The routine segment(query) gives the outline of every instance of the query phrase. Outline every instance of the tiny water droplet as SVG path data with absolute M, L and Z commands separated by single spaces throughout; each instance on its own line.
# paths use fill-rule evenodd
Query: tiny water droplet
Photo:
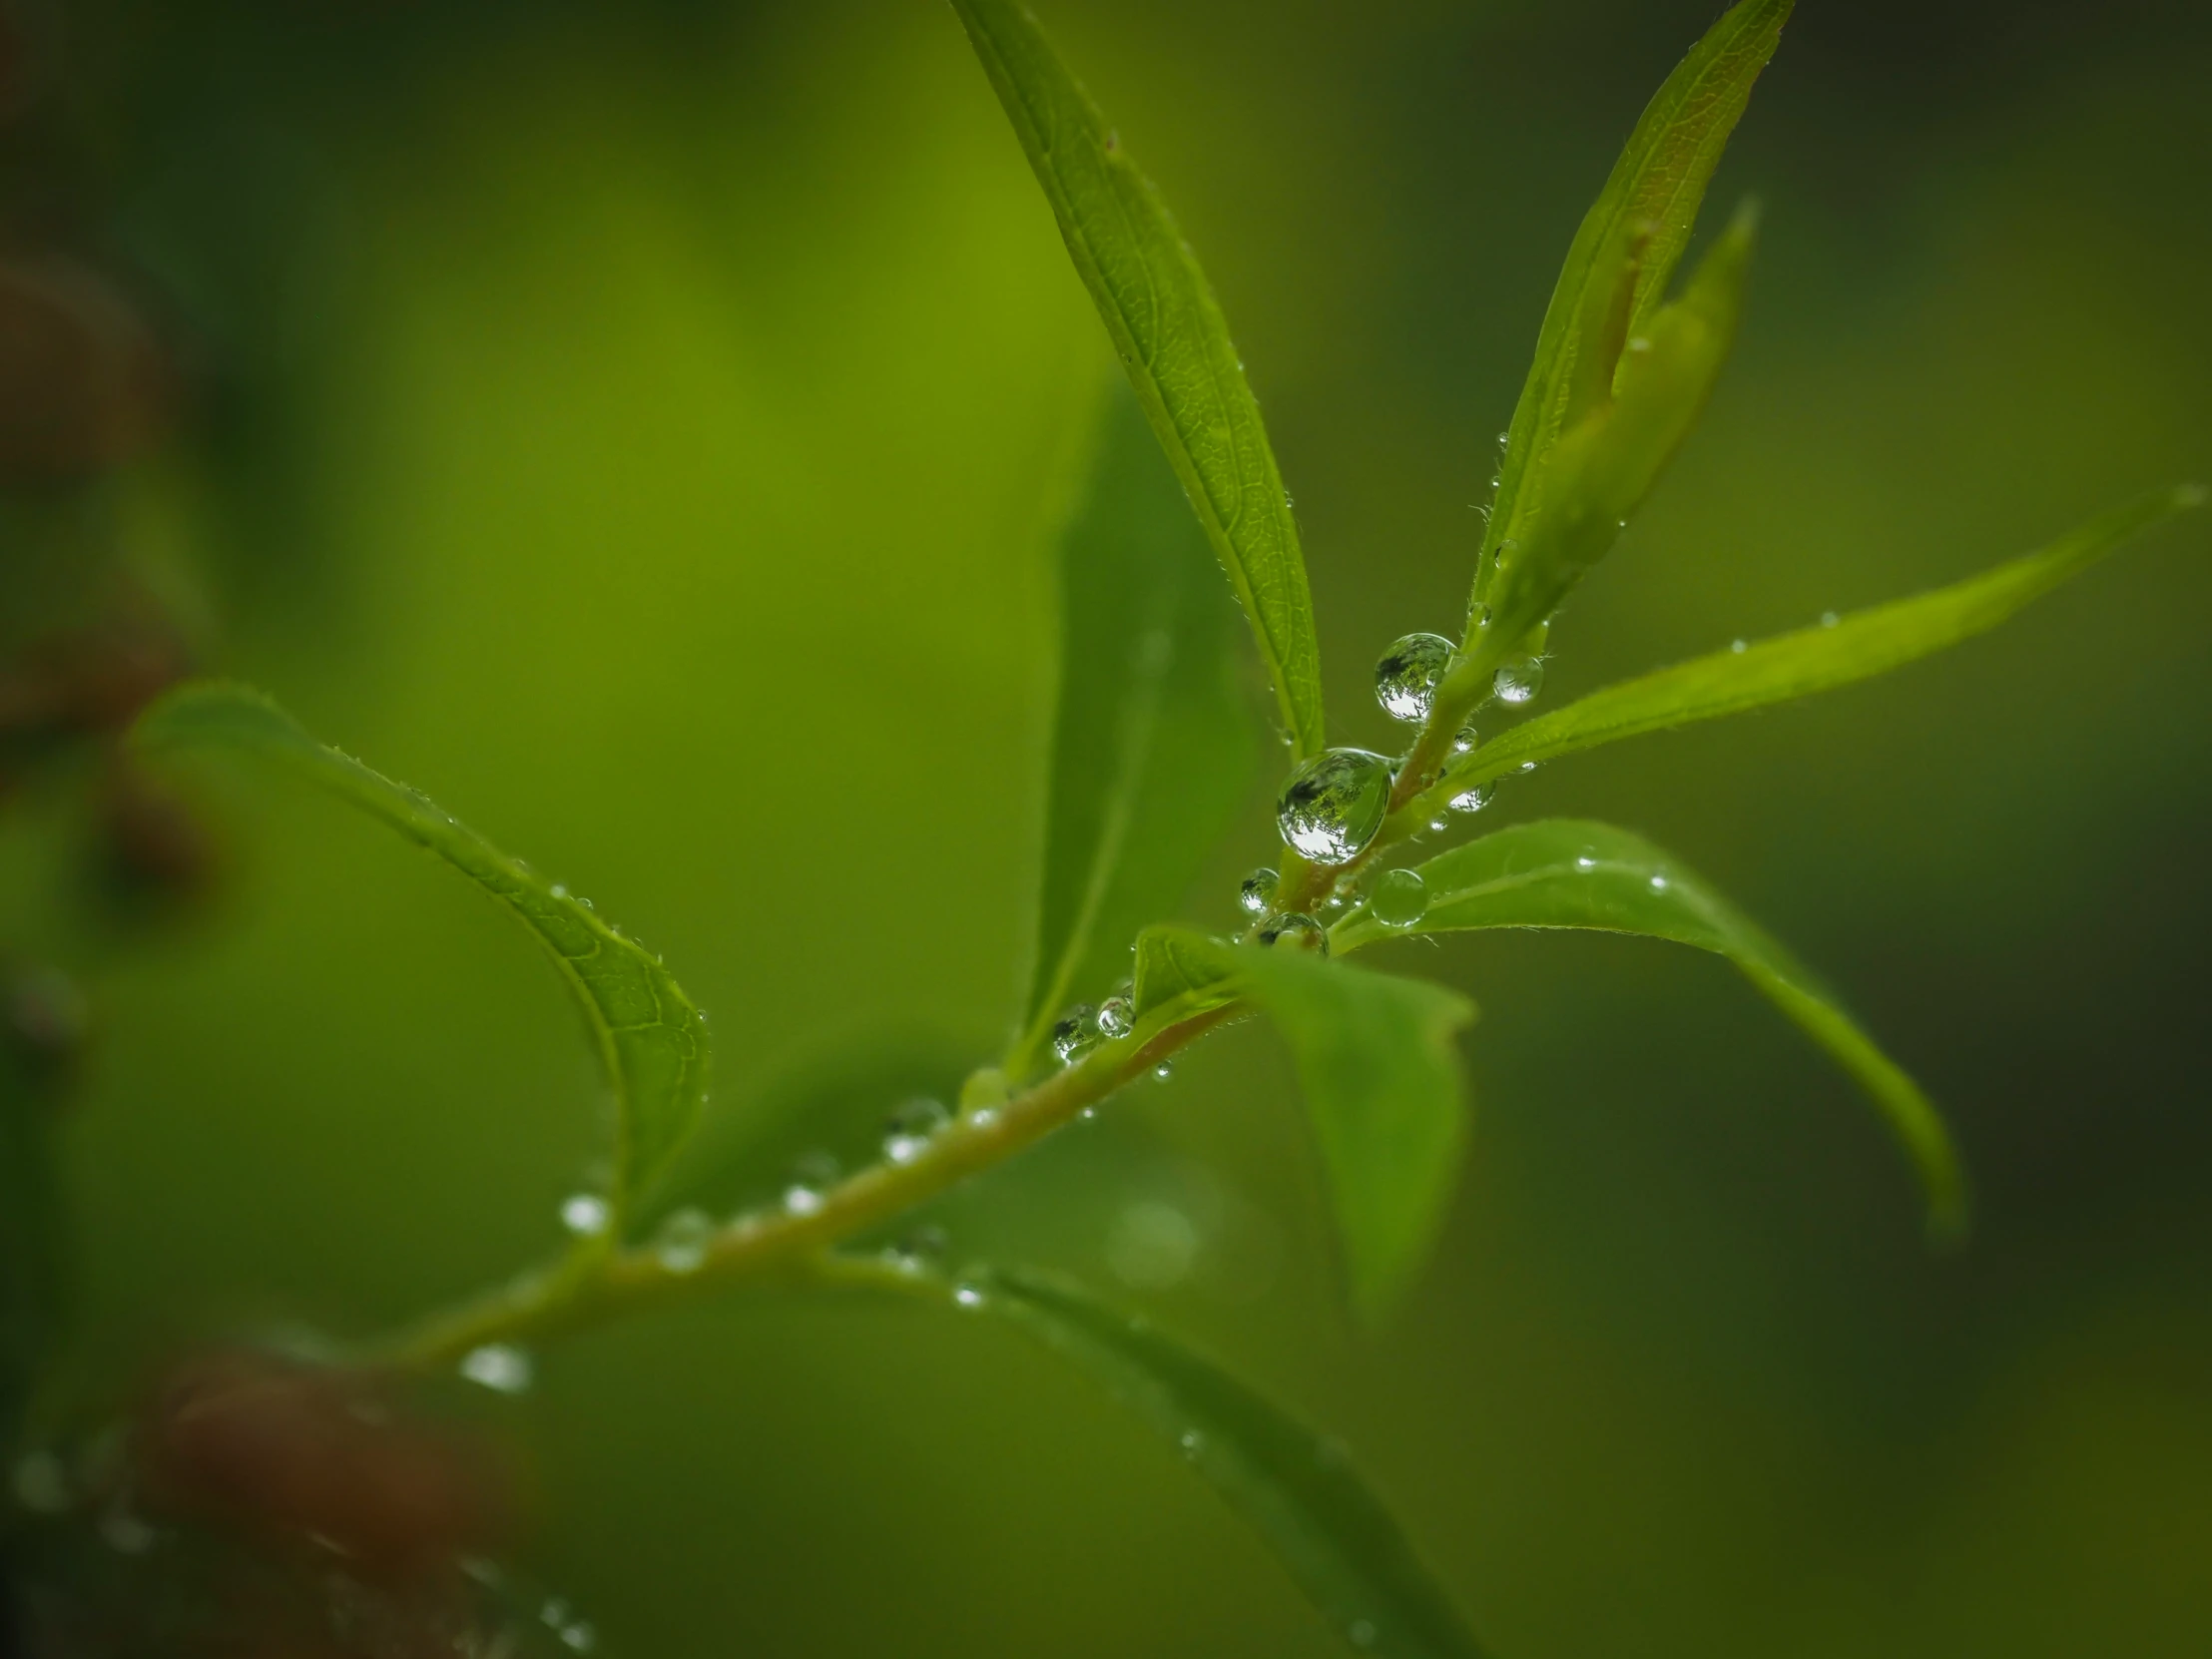
M 1178 1440 L 1179 1447 L 1187 1457 L 1195 1458 L 1204 1450 L 1205 1441 L 1203 1433 L 1196 1428 L 1183 1430 Z
M 1050 1039 L 1054 1053 L 1063 1064 L 1072 1064 L 1096 1047 L 1101 1039 L 1095 1023 L 1097 1010 L 1089 1004 L 1080 1004 L 1068 1011 L 1053 1026 Z
M 1081 1121 L 1089 1122 L 1095 1120 L 1098 1109 L 1094 1106 L 1085 1106 L 1080 1111 L 1078 1115 Z
M 1096 1026 L 1101 1035 L 1108 1038 L 1119 1038 L 1128 1034 L 1134 1023 L 1134 1004 L 1128 996 L 1119 994 L 1109 997 L 1100 1004 L 1095 1020 Z
M 1653 874 L 1649 879 L 1649 885 L 1655 891 L 1666 891 L 1670 884 L 1669 878 L 1663 874 Z
M 1526 704 L 1536 697 L 1542 686 L 1544 671 L 1541 659 L 1531 655 L 1525 655 L 1507 661 L 1499 666 L 1493 679 L 1493 690 L 1498 701 L 1515 706 Z
M 1491 612 L 1487 604 L 1475 604 L 1470 608 L 1469 619 L 1469 633 L 1479 633 L 1487 630 L 1491 624 Z
M 577 1193 L 565 1198 L 559 1210 L 564 1228 L 578 1237 L 596 1237 L 605 1231 L 611 1215 L 607 1201 L 597 1194 Z
M 1451 748 L 1454 754 L 1465 754 L 1471 752 L 1478 744 L 1478 734 L 1475 727 L 1470 724 L 1461 727 L 1452 741 Z
M 931 1139 L 950 1122 L 950 1114 L 944 1105 L 931 1098 L 914 1098 L 897 1107 L 887 1119 L 882 1147 L 885 1158 L 896 1165 L 910 1163 L 926 1150 Z
M 1489 805 L 1494 795 L 1494 786 L 1490 784 L 1479 784 L 1452 797 L 1449 802 L 1450 809 L 1461 814 L 1474 814 Z
M 802 1181 L 796 1181 L 787 1186 L 783 1198 L 783 1209 L 791 1216 L 804 1218 L 818 1214 L 824 1207 L 825 1195 L 821 1189 Z
M 1173 1076 L 1173 1062 L 1162 1061 L 1153 1068 L 1153 1076 L 1160 1081 L 1167 1081 Z
M 510 1344 L 490 1344 L 471 1350 L 461 1361 L 457 1370 L 463 1378 L 495 1391 L 510 1394 L 519 1394 L 528 1390 L 534 1380 L 534 1363 L 527 1351 Z
M 1424 879 L 1417 871 L 1409 868 L 1393 868 L 1383 873 L 1377 882 L 1369 903 L 1370 912 L 1386 927 L 1403 928 L 1417 924 L 1425 914 L 1428 900 Z
M 1592 856 L 1585 854 L 1578 856 L 1575 860 L 1575 865 L 1578 870 L 1586 872 L 1593 870 L 1597 867 L 1597 860 Z
M 680 1275 L 692 1273 L 703 1265 L 715 1227 L 710 1217 L 698 1208 L 683 1208 L 669 1215 L 655 1232 L 652 1247 L 653 1253 L 662 1267 L 671 1273 Z
M 1273 948 L 1286 941 L 1291 948 L 1311 948 L 1326 957 L 1329 948 L 1327 931 L 1316 918 L 1303 912 L 1271 915 L 1263 923 L 1257 935 L 1258 942 Z
M 1390 765 L 1386 757 L 1353 749 L 1335 749 L 1300 765 L 1285 785 L 1278 803 L 1278 823 L 1284 840 L 1312 862 L 1326 866 L 1350 861 L 1372 841 L 1386 815 L 1390 786 Z
M 1839 614 L 1832 610 L 1823 612 L 1819 624 L 1824 628 L 1832 628 L 1837 626 L 1841 620 Z
M 1441 832 L 1449 828 L 1449 819 L 1440 816 L 1430 820 L 1427 825 L 1427 830 L 1431 832 Z
M 1748 649 L 1748 642 L 1742 638 L 1738 638 L 1732 641 L 1730 649 L 1733 654 L 1744 654 Z
M 565 899 L 569 897 L 569 890 L 564 883 L 555 882 L 550 889 L 551 895 L 558 899 Z
M 943 1229 L 923 1224 L 883 1248 L 881 1255 L 885 1264 L 902 1273 L 917 1275 L 927 1272 L 944 1256 L 948 1241 Z
M 1280 880 L 1279 872 L 1270 866 L 1252 870 L 1239 886 L 1238 906 L 1249 915 L 1264 916 L 1271 909 Z
M 1533 760 L 1523 762 L 1517 770 L 1523 775 L 1532 773 L 1537 770 L 1537 763 Z
M 996 1107 L 985 1106 L 976 1108 L 967 1114 L 967 1121 L 976 1130 L 988 1130 L 998 1122 L 1000 1112 Z
M 1378 661 L 1375 677 L 1378 700 L 1386 713 L 1400 722 L 1416 724 L 1427 719 L 1437 689 L 1453 656 L 1452 642 L 1432 633 L 1414 633 L 1396 640 Z
M 980 1286 L 970 1282 L 963 1282 L 954 1288 L 952 1295 L 955 1303 L 963 1309 L 978 1310 L 984 1307 L 987 1299 L 986 1294 Z

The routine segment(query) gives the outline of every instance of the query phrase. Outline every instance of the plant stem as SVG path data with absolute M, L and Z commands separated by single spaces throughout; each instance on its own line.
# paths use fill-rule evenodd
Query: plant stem
M 401 1371 L 440 1371 L 485 1344 L 533 1342 L 562 1335 L 714 1286 L 816 1278 L 823 1255 L 839 1242 L 883 1226 L 959 1181 L 1002 1162 L 1242 1011 L 1233 1002 L 1179 1017 L 1172 1004 L 1155 1023 L 1101 1048 L 998 1107 L 970 1111 L 943 1130 L 909 1163 L 871 1165 L 824 1194 L 814 1208 L 747 1215 L 714 1235 L 697 1265 L 679 1272 L 648 1249 L 621 1249 L 606 1241 L 588 1242 L 551 1270 L 432 1317 L 361 1352 L 365 1364 Z

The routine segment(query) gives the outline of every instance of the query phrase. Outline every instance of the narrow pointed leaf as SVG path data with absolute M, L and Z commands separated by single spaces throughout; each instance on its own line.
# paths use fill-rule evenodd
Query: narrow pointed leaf
M 1061 666 L 1049 789 L 1038 944 L 1021 1039 L 1006 1069 L 1017 1079 L 1032 1070 L 1057 1013 L 1073 1000 L 1096 1000 L 1130 971 L 1130 944 L 1141 926 L 1173 913 L 1249 788 L 1256 761 L 1254 735 L 1237 676 L 1234 611 L 1219 585 L 1207 546 L 1131 392 L 1114 387 L 1092 479 L 1061 543 Z
M 1343 1449 L 1274 1404 L 1210 1360 L 1064 1282 L 1028 1272 L 998 1271 L 977 1278 L 982 1304 L 1085 1371 L 1172 1444 L 1254 1529 L 1350 1646 L 1384 1659 L 1480 1659 L 1481 1651 L 1449 1596 L 1420 1559 L 1395 1518 L 1352 1466 Z
M 1562 820 L 1520 825 L 1451 849 L 1418 867 L 1428 890 L 1427 912 L 1411 929 L 1388 929 L 1363 909 L 1346 918 L 1333 933 L 1333 948 L 1345 953 L 1395 933 L 1432 933 L 1496 927 L 1597 929 L 1663 938 L 1721 954 L 1858 1081 L 1878 1106 L 1919 1172 L 1934 1229 L 1954 1233 L 1963 1223 L 1964 1193 L 1955 1153 L 1941 1118 L 1916 1083 L 1856 1024 L 1835 995 L 1783 947 L 1676 860 L 1639 835 L 1599 823 Z
M 628 1203 L 656 1177 L 695 1127 L 704 1099 L 711 1052 L 703 1016 L 656 957 L 600 919 L 590 908 L 498 849 L 425 798 L 311 738 L 289 715 L 256 692 L 231 684 L 199 683 L 166 696 L 142 717 L 133 736 L 145 748 L 207 746 L 248 751 L 280 762 L 440 856 L 507 908 L 546 946 L 578 997 L 618 1103 L 615 1178 L 610 1198 L 618 1218 L 628 1215 Z
M 1153 926 L 1140 933 L 1136 946 L 1133 1001 L 1136 1015 L 1141 1018 L 1177 1001 L 1188 1002 L 1193 1013 L 1206 1006 L 1218 1006 L 1234 998 L 1234 957 L 1226 945 L 1178 926 Z
M 955 7 L 1053 210 L 1076 268 L 1092 294 L 1137 396 L 1243 606 L 1275 686 L 1283 721 L 1301 757 L 1319 753 L 1325 742 L 1317 637 L 1295 521 L 1260 413 L 1209 282 L 1151 184 L 1141 175 L 1027 11 L 1011 0 L 954 0 Z
M 1432 793 L 1440 801 L 1473 786 L 1518 771 L 1522 766 L 1639 735 L 1785 702 L 1878 675 L 1990 630 L 2022 607 L 2105 558 L 2133 537 L 2203 503 L 2203 490 L 2179 487 L 2113 511 L 2033 554 L 1951 586 L 1845 617 L 1834 622 L 1679 664 L 1608 688 L 1508 730 L 1470 755 Z
M 1793 0 L 1743 0 L 1716 23 L 1652 99 L 1572 244 L 1542 323 L 1534 360 L 1513 417 L 1475 582 L 1476 604 L 1486 601 L 1501 547 L 1524 539 L 1541 504 L 1532 488 L 1560 435 L 1574 385 L 1604 382 L 1581 357 L 1598 346 L 1590 337 L 1594 320 L 1608 313 L 1591 295 L 1615 281 L 1632 243 L 1637 251 L 1627 333 L 1640 334 L 1662 301 L 1715 167 L 1760 74 L 1776 49 Z
M 1179 974 L 1194 980 L 1209 972 L 1271 1017 L 1293 1053 L 1344 1245 L 1355 1302 L 1371 1318 L 1383 1313 L 1402 1290 L 1433 1239 L 1457 1172 L 1467 1118 L 1454 1034 L 1473 1019 L 1474 1007 L 1457 993 L 1426 981 L 1362 971 L 1303 951 L 1224 945 L 1197 934 L 1162 928 L 1146 935 L 1155 952 L 1174 951 Z

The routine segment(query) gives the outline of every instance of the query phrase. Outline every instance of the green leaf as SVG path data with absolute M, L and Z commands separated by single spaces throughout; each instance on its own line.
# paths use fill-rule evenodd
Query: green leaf
M 1613 686 L 1509 730 L 1469 755 L 1430 793 L 1439 800 L 1535 763 L 1637 735 L 1755 709 L 1879 675 L 1989 630 L 2023 606 L 2106 557 L 2131 538 L 2203 502 L 2203 490 L 2187 487 L 2164 491 L 2113 511 L 2042 550 L 1960 583 L 1746 647 L 1717 653 Z
M 1085 1370 L 1173 1445 L 1262 1537 L 1301 1588 L 1353 1648 L 1388 1659 L 1478 1659 L 1482 1652 L 1449 1597 L 1420 1559 L 1394 1517 L 1351 1465 L 1343 1449 L 1263 1397 L 1212 1362 L 1147 1325 L 1112 1311 L 1066 1283 L 1027 1272 L 997 1271 L 972 1280 L 981 1304 Z
M 1233 989 L 1271 1017 L 1292 1049 L 1346 1252 L 1355 1302 L 1369 1318 L 1382 1314 L 1404 1287 L 1433 1239 L 1457 1171 L 1467 1123 L 1453 1033 L 1473 1019 L 1474 1007 L 1461 996 L 1433 983 L 1350 968 L 1299 950 L 1230 946 L 1187 931 L 1161 928 L 1145 935 L 1149 951 L 1175 957 L 1176 972 L 1203 990 Z
M 1029 14 L 1011 0 L 953 1 L 1052 208 L 1076 268 L 1092 294 L 1136 394 L 1249 618 L 1278 697 L 1281 717 L 1302 759 L 1326 746 L 1318 648 L 1308 584 L 1293 513 L 1258 408 L 1210 284 L 1152 186 L 1136 168 Z
M 1191 1013 L 1234 1000 L 1233 957 L 1224 943 L 1176 926 L 1153 926 L 1140 933 L 1136 946 L 1133 996 L 1135 1016 L 1142 1018 L 1172 1003 L 1186 1002 Z
M 1247 792 L 1255 763 L 1254 734 L 1238 681 L 1234 611 L 1221 591 L 1204 540 L 1131 392 L 1114 387 L 1093 477 L 1061 544 L 1061 668 L 1048 801 L 1038 946 L 1022 1035 L 1006 1068 L 1017 1079 L 1031 1072 L 1057 1014 L 1074 1000 L 1096 1000 L 1129 971 L 1129 947 L 1140 926 L 1173 912 Z
M 1362 908 L 1337 925 L 1331 943 L 1343 953 L 1393 935 L 1501 927 L 1598 929 L 1664 938 L 1723 955 L 1862 1085 L 1883 1114 L 1919 1172 L 1934 1229 L 1951 1234 L 1964 1224 L 1964 1190 L 1955 1153 L 1940 1116 L 1917 1085 L 1854 1022 L 1834 994 L 1778 943 L 1680 864 L 1641 836 L 1603 824 L 1563 819 L 1517 826 L 1451 849 L 1419 866 L 1428 894 L 1425 916 L 1411 928 L 1387 928 Z
M 1776 49 L 1793 0 L 1743 0 L 1715 24 L 1648 105 L 1605 186 L 1573 241 L 1543 321 L 1534 360 L 1513 417 L 1474 585 L 1475 606 L 1487 602 L 1505 544 L 1526 545 L 1542 503 L 1538 482 L 1577 401 L 1611 386 L 1621 341 L 1648 334 L 1720 155 L 1748 102 L 1752 86 Z
M 547 946 L 579 999 L 611 1082 L 617 1105 L 617 1145 L 610 1203 L 619 1222 L 689 1136 L 702 1111 L 711 1056 L 705 1019 L 656 957 L 603 921 L 584 903 L 493 846 L 415 791 L 402 787 L 310 737 L 291 717 L 255 691 L 231 684 L 199 682 L 158 701 L 137 723 L 135 741 L 150 748 L 204 745 L 246 750 L 281 762 L 445 859 L 501 903 Z

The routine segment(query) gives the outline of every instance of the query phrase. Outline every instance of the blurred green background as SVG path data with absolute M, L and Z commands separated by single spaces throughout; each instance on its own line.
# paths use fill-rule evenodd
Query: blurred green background
M 929 0 L 121 5 L 36 14 L 39 118 L 6 170 L 19 218 L 95 246 L 175 340 L 188 390 L 176 437 L 103 488 L 98 511 L 131 563 L 202 596 L 208 662 L 272 690 L 322 735 L 430 794 L 660 948 L 716 1022 L 722 1104 L 889 1034 L 981 1059 L 1016 1012 L 1049 717 L 1053 470 L 1106 355 L 1102 333 L 950 9 Z M 1408 1308 L 1379 1335 L 1344 1318 L 1286 1061 L 1263 1027 L 1242 1028 L 952 1206 L 953 1251 L 1063 1265 L 1209 1346 L 1347 1438 L 1505 1659 L 2212 1652 L 2212 1021 L 2206 1020 L 2212 592 L 2205 526 L 2186 523 L 1958 653 L 1812 704 L 1564 762 L 1505 790 L 1490 816 L 1602 815 L 1673 847 L 1823 968 L 1954 1117 L 1980 1193 L 1979 1231 L 1955 1256 L 1923 1248 L 1909 1179 L 1854 1091 L 1719 963 L 1645 941 L 1494 935 L 1400 961 L 1460 984 L 1484 1010 L 1464 1045 L 1479 1121 L 1450 1228 Z M 1804 0 L 1714 188 L 1768 207 L 1748 324 L 1702 432 L 1558 629 L 1543 707 L 1641 668 L 1961 576 L 2144 489 L 2212 471 L 2212 13 L 2183 1 Z M 598 1082 L 556 977 L 481 895 L 370 825 L 268 774 L 200 768 L 231 875 L 211 910 L 124 946 L 82 919 L 59 787 L 19 795 L 0 831 L 8 941 L 85 975 L 100 1037 L 66 1140 L 87 1348 L 108 1376 L 237 1318 L 365 1333 L 506 1274 L 557 1244 L 556 1206 L 595 1155 Z M 1367 676 L 1391 637 L 1458 621 L 1487 477 L 1560 256 L 1643 101 L 1716 11 L 1707 0 L 1039 0 L 1039 11 L 1201 250 L 1251 368 L 1306 530 L 1337 742 L 1386 742 Z M 727 1298 L 601 1332 L 547 1355 L 528 1397 L 464 1402 L 526 1451 L 537 1496 L 527 1559 L 599 1625 L 607 1654 L 1329 1654 L 1335 1639 L 1216 1500 L 1085 1381 L 1005 1332 L 909 1310 Z M 1259 802 L 1192 913 L 1213 920 L 1270 841 Z

